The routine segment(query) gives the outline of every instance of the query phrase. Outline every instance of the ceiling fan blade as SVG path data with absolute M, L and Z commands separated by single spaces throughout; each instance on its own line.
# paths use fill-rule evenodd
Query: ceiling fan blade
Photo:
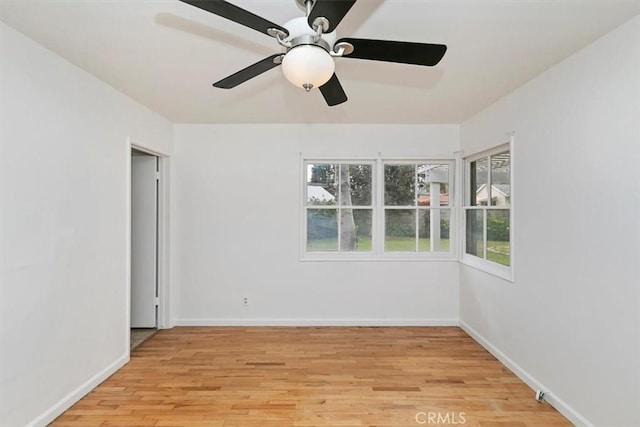
M 313 23 L 316 18 L 323 17 L 329 21 L 329 28 L 323 32 L 328 33 L 334 31 L 335 29 L 354 4 L 355 4 L 356 0 L 317 0 L 308 18 L 309 25 L 313 28 Z
M 330 80 L 319 88 L 328 105 L 333 106 L 346 102 L 348 98 L 341 85 L 336 74 L 334 73 Z
M 287 29 L 252 13 L 248 11 L 223 0 L 179 0 L 181 1 L 232 21 L 268 35 L 268 30 L 271 28 L 279 30 L 288 35 L 289 33 Z
M 281 65 L 281 61 L 276 61 L 277 58 L 283 55 L 281 54 L 275 54 L 258 62 L 227 77 L 213 84 L 214 87 L 226 89 L 231 89 L 271 69 Z
M 353 45 L 354 49 L 352 53 L 343 56 L 346 58 L 353 58 L 410 64 L 426 66 L 435 66 L 443 57 L 447 49 L 446 45 L 381 40 L 350 38 L 344 38 L 337 41 L 336 44 L 343 42 Z

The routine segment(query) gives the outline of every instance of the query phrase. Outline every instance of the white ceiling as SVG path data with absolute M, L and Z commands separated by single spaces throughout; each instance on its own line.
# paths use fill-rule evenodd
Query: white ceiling
M 0 19 L 60 55 L 175 123 L 460 123 L 554 64 L 640 12 L 640 0 L 359 0 L 338 28 L 338 36 L 440 43 L 448 45 L 448 52 L 438 66 L 432 68 L 342 58 L 336 59 L 336 71 L 349 98 L 348 103 L 328 108 L 317 89 L 308 94 L 286 82 L 278 67 L 231 90 L 212 88 L 212 83 L 282 49 L 274 39 L 176 0 L 0 0 Z M 237 5 L 281 25 L 302 13 L 293 0 L 231 0 Z

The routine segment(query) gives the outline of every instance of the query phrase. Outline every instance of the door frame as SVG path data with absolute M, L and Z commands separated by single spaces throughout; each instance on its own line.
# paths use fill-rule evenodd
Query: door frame
M 170 203 L 169 192 L 170 188 L 169 179 L 169 156 L 147 146 L 131 137 L 127 137 L 126 150 L 126 250 L 126 300 L 125 304 L 126 310 L 126 353 L 130 354 L 130 347 L 131 303 L 131 188 L 132 182 L 131 171 L 132 165 L 131 158 L 133 149 L 158 157 L 159 174 L 158 197 L 158 234 L 157 238 L 158 252 L 158 269 L 157 273 L 158 287 L 158 306 L 157 329 L 167 329 L 173 327 L 171 319 L 170 300 L 171 293 L 169 267 L 170 262 L 169 239 L 169 219 Z

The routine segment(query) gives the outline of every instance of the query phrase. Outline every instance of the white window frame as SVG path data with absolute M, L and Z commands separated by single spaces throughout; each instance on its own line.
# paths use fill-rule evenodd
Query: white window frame
M 372 255 L 376 250 L 376 242 L 374 236 L 376 228 L 376 198 L 377 194 L 376 185 L 376 170 L 377 166 L 376 161 L 371 159 L 348 158 L 315 158 L 303 159 L 302 168 L 302 179 L 301 177 L 302 188 L 301 243 L 301 249 L 303 256 L 303 260 L 370 260 Z M 355 206 L 342 206 L 340 197 L 337 205 L 317 206 L 307 204 L 307 172 L 309 164 L 359 165 L 370 165 L 372 168 L 371 177 L 372 195 L 371 205 Z M 340 238 L 341 224 L 339 218 L 341 209 L 353 208 L 372 211 L 372 250 L 367 252 L 350 251 L 346 252 L 340 252 Z M 333 209 L 337 211 L 338 221 L 338 250 L 334 251 L 307 251 L 307 211 L 310 209 Z
M 455 208 L 454 204 L 455 164 L 455 160 L 429 159 L 401 159 L 397 160 L 385 158 L 381 160 L 380 171 L 379 175 L 381 192 L 380 195 L 380 212 L 381 218 L 379 231 L 381 250 L 385 258 L 390 259 L 423 259 L 427 258 L 432 260 L 447 259 L 455 258 Z M 449 205 L 437 208 L 429 206 L 419 206 L 417 203 L 412 206 L 387 206 L 384 201 L 384 169 L 386 165 L 395 166 L 407 165 L 414 166 L 419 164 L 442 165 L 448 165 L 449 185 Z M 435 209 L 446 210 L 450 211 L 449 250 L 445 252 L 418 251 L 419 215 L 415 217 L 416 225 L 416 252 L 388 251 L 384 251 L 385 238 L 386 210 L 413 210 L 417 213 L 422 210 L 426 211 L 430 211 Z M 418 191 L 417 170 L 414 179 L 414 187 L 416 192 Z
M 301 187 L 300 214 L 300 261 L 448 261 L 457 262 L 458 230 L 458 211 L 454 197 L 457 186 L 455 171 L 456 161 L 451 157 L 432 156 L 424 157 L 415 157 L 411 156 L 367 158 L 349 157 L 332 158 L 312 156 L 301 156 L 301 172 L 300 181 Z M 449 205 L 442 208 L 450 211 L 449 252 L 384 252 L 385 234 L 384 177 L 384 165 L 419 164 L 446 164 L 449 168 Z M 358 206 L 357 209 L 372 209 L 372 250 L 368 252 L 351 251 L 347 252 L 331 251 L 307 251 L 307 210 L 315 207 L 307 204 L 307 165 L 314 164 L 372 164 L 372 206 Z M 396 208 L 431 210 L 431 207 L 404 207 L 400 206 Z M 340 210 L 339 206 L 331 207 Z
M 514 252 L 514 194 L 513 137 L 508 142 L 487 150 L 464 157 L 464 181 L 463 198 L 460 215 L 461 232 L 459 236 L 460 240 L 461 253 L 460 262 L 466 265 L 512 282 L 514 281 L 514 263 L 515 259 Z M 471 206 L 470 201 L 471 193 L 471 181 L 470 166 L 473 161 L 509 151 L 510 157 L 510 203 L 508 208 L 509 212 L 509 239 L 510 265 L 506 266 L 486 259 L 487 233 L 487 211 L 494 210 L 505 210 L 505 207 L 492 207 L 489 202 L 489 206 Z M 467 253 L 466 249 L 467 237 L 467 222 L 466 218 L 468 210 L 481 210 L 485 212 L 483 216 L 483 228 L 484 254 L 483 258 Z M 491 187 L 491 175 L 489 171 L 487 186 Z

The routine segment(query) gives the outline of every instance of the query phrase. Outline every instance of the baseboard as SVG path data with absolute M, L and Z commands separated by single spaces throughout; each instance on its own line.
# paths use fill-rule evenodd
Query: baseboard
M 564 401 L 558 397 L 540 382 L 492 344 L 464 321 L 460 320 L 458 325 L 468 334 L 495 357 L 533 390 L 541 390 L 545 392 L 545 401 L 555 408 L 560 413 L 576 426 L 585 427 L 594 427 L 594 425 Z M 532 399 L 534 399 L 534 393 L 532 393 Z
M 129 353 L 123 355 L 103 370 L 91 378 L 75 390 L 70 393 L 46 411 L 26 425 L 28 427 L 36 427 L 45 426 L 51 422 L 97 386 L 122 367 L 129 361 Z
M 177 326 L 292 326 L 395 326 L 458 326 L 458 319 L 175 319 L 173 323 Z

